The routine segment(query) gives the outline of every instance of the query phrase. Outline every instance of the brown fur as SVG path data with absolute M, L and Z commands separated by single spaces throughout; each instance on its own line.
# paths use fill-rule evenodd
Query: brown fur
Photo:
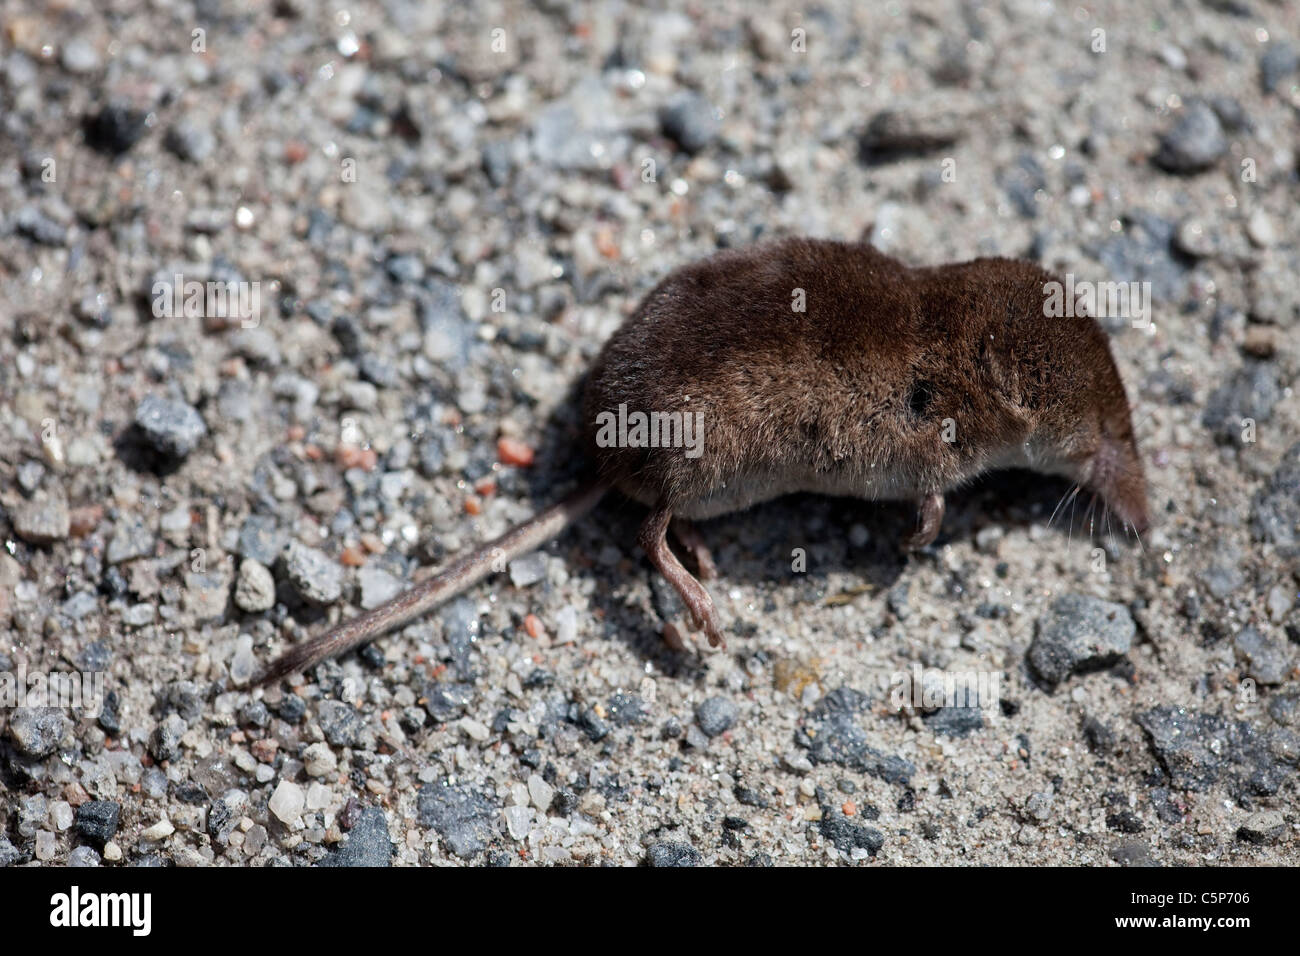
M 911 268 L 866 244 L 790 238 L 720 254 L 677 270 L 657 286 L 607 344 L 591 372 L 583 401 L 589 451 L 604 479 L 644 504 L 666 503 L 674 513 L 707 516 L 787 491 L 839 490 L 872 498 L 918 498 L 944 492 L 999 464 L 1023 464 L 1094 483 L 1091 468 L 1103 446 L 1113 449 L 1096 475 L 1097 489 L 1123 519 L 1141 528 L 1146 526 L 1145 491 L 1125 394 L 1104 333 L 1090 317 L 1047 318 L 1042 310 L 1050 274 L 1030 263 L 995 258 L 933 268 Z M 681 449 L 597 447 L 595 420 L 600 411 L 614 411 L 621 402 L 631 410 L 704 413 L 703 455 L 692 460 Z M 806 292 L 806 312 L 792 311 L 793 291 Z M 754 487 L 738 501 L 719 488 Z M 945 419 L 952 419 L 954 442 L 943 441 Z

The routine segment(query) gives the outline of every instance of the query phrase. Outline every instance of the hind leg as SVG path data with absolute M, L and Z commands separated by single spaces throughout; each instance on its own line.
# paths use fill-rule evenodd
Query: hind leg
M 638 542 L 658 570 L 677 591 L 690 613 L 694 627 L 705 632 L 712 647 L 726 647 L 718 621 L 716 609 L 708 592 L 700 583 L 681 563 L 668 546 L 666 535 L 672 517 L 671 508 L 661 502 L 649 513 L 638 534 Z
M 675 516 L 671 520 L 669 529 L 674 536 L 695 562 L 698 578 L 702 581 L 716 580 L 717 572 L 710 551 L 693 523 L 687 519 Z

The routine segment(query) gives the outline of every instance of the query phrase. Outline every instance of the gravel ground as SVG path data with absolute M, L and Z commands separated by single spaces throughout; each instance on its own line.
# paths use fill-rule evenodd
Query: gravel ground
M 339 2 L 8 0 L 0 58 L 0 672 L 106 674 L 103 708 L 0 707 L 0 865 L 545 864 L 1295 864 L 1300 749 L 1300 417 L 1294 392 L 1300 310 L 1297 197 L 1300 13 L 1294 3 L 1247 0 L 1123 3 L 716 4 Z M 785 234 L 863 235 L 911 263 L 938 263 L 987 254 L 1023 256 L 1089 281 L 1150 282 L 1150 327 L 1106 322 L 1134 407 L 1159 521 L 1140 545 L 1087 523 L 1082 503 L 1047 521 L 1068 486 L 1028 474 L 1002 474 L 954 496 L 937 545 L 905 561 L 895 546 L 910 519 L 902 507 L 800 496 L 702 525 L 722 575 L 711 587 L 731 635 L 726 652 L 677 654 L 662 639 L 680 609 L 633 543 L 640 509 L 612 499 L 560 540 L 400 633 L 275 690 L 249 690 L 252 666 L 559 497 L 575 474 L 573 387 L 606 337 L 665 272 L 719 248 Z M 894 701 L 895 676 L 919 667 L 998 679 L 983 708 Z M 175 276 L 258 293 L 255 322 L 157 294 Z

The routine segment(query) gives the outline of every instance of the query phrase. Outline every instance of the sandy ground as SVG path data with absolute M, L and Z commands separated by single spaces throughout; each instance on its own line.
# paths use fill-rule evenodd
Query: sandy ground
M 1296 768 L 1300 753 L 1300 450 L 1295 384 L 1300 302 L 1296 232 L 1300 9 L 1274 2 L 679 4 L 652 11 L 630 3 L 176 3 L 8 2 L 0 69 L 0 675 L 103 675 L 105 700 L 73 708 L 0 698 L 0 864 L 158 865 L 377 864 L 1275 864 L 1297 862 Z M 701 525 L 721 572 L 711 588 L 730 633 L 727 651 L 680 655 L 661 636 L 680 609 L 633 543 L 640 509 L 613 499 L 563 538 L 402 632 L 273 690 L 249 690 L 251 666 L 560 497 L 575 471 L 571 390 L 603 341 L 665 272 L 719 248 L 784 234 L 860 237 L 917 265 L 992 254 L 1027 257 L 1086 282 L 1149 282 L 1150 321 L 1104 320 L 1133 404 L 1158 522 L 1140 544 L 1088 520 L 1083 499 L 1048 523 L 1068 484 L 1023 473 L 999 475 L 954 495 L 937 545 L 905 560 L 896 546 L 910 519 L 902 506 L 798 496 Z M 898 677 L 917 668 L 984 679 L 985 709 L 892 699 Z M 255 323 L 176 303 L 164 292 L 177 275 L 258 295 Z

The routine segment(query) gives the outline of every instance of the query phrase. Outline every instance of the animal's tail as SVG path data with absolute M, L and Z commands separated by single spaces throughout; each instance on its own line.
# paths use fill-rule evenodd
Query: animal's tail
M 255 679 L 257 684 L 264 684 L 307 669 L 326 659 L 349 651 L 424 614 L 466 590 L 506 562 L 534 550 L 561 533 L 595 506 L 609 488 L 603 481 L 593 481 L 584 485 L 565 499 L 510 530 L 500 537 L 457 559 L 433 577 L 403 592 L 384 604 L 350 619 L 288 651 L 268 665 Z

